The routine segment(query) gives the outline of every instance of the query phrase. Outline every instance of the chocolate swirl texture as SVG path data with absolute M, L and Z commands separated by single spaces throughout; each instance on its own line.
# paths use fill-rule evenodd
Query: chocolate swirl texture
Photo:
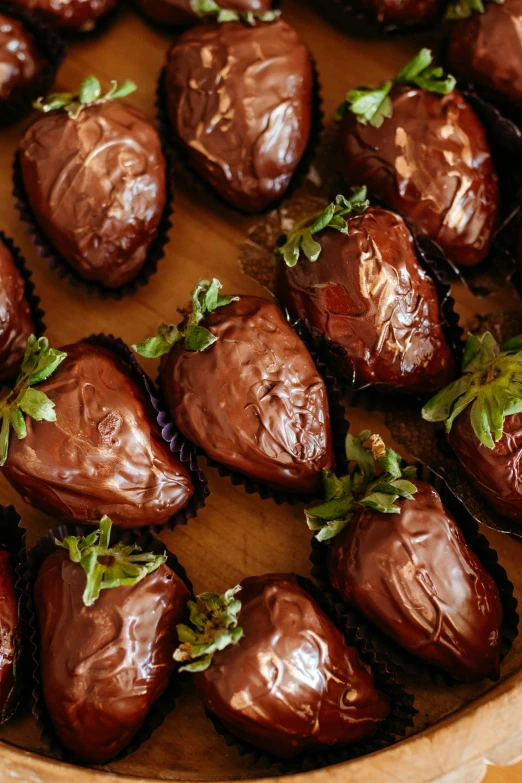
M 341 350 L 346 360 L 337 367 L 350 377 L 353 367 L 357 384 L 381 384 L 408 392 L 425 393 L 443 388 L 454 376 L 454 361 L 441 327 L 441 314 L 434 283 L 418 262 L 411 233 L 402 219 L 397 214 L 378 207 L 371 207 L 362 214 L 348 217 L 348 235 L 328 228 L 314 236 L 323 249 L 317 261 L 311 263 L 303 255 L 293 268 L 279 260 L 277 292 L 293 319 L 302 319 L 313 333 L 320 333 Z
M 40 677 L 46 707 L 60 741 L 80 759 L 91 764 L 104 764 L 127 746 L 142 724 L 153 704 L 164 691 L 175 666 L 173 655 L 177 643 L 176 624 L 184 619 L 190 592 L 183 582 L 165 563 L 138 583 L 103 590 L 93 606 L 85 607 L 82 598 L 87 578 L 80 565 L 72 562 L 65 551 L 55 550 L 41 565 L 35 585 L 34 597 L 40 635 Z
M 0 238 L 0 382 L 12 379 L 18 372 L 28 339 L 35 330 L 30 307 L 25 297 L 25 284 L 16 266 L 11 252 Z
M 274 303 L 258 297 L 244 296 L 206 316 L 202 323 L 218 340 L 203 352 L 188 352 L 179 343 L 162 359 L 161 370 L 162 389 L 176 424 L 185 436 L 203 449 L 209 457 L 274 488 L 296 492 L 314 492 L 322 486 L 321 469 L 333 466 L 332 438 L 326 388 L 305 346 Z
M 174 131 L 194 167 L 216 190 L 220 196 L 243 211 L 258 213 L 284 194 L 309 142 L 312 117 L 312 67 L 309 53 L 293 28 L 282 20 L 268 24 L 260 23 L 252 27 L 237 23 L 201 25 L 183 34 L 173 45 L 168 53 L 166 77 L 166 94 L 168 113 Z
M 448 64 L 452 71 L 461 78 L 472 81 L 477 85 L 487 88 L 502 98 L 518 103 L 522 102 L 522 0 L 505 0 L 502 4 L 491 2 L 484 2 L 485 13 L 472 13 L 470 17 L 456 22 L 452 31 L 448 51 Z
M 8 710 L 10 701 L 16 686 L 15 677 L 15 668 L 20 646 L 18 600 L 15 589 L 16 578 L 12 561 L 12 555 L 1 547 L 0 552 L 0 715 L 3 716 L 6 709 Z
M 0 100 L 4 100 L 10 97 L 22 94 L 27 85 L 33 82 L 43 67 L 43 62 L 30 32 L 25 29 L 23 23 L 0 12 Z
M 158 228 L 166 203 L 166 165 L 158 135 L 138 109 L 117 101 L 84 107 L 75 120 L 62 111 L 52 112 L 36 120 L 25 133 L 20 144 L 22 173 L 28 200 L 42 229 L 54 247 L 83 279 L 99 282 L 107 288 L 119 288 L 134 278 L 145 263 L 148 249 L 158 233 Z
M 291 574 L 273 574 L 244 579 L 239 597 L 242 602 L 239 623 L 245 633 L 239 643 L 215 654 L 211 665 L 205 672 L 194 675 L 195 684 L 204 703 L 233 734 L 279 757 L 290 758 L 303 751 L 325 750 L 336 745 L 351 744 L 374 735 L 390 712 L 390 702 L 376 689 L 371 672 L 360 662 L 356 649 L 347 645 L 342 634 Z
M 366 21 L 371 24 L 399 27 L 408 27 L 432 21 L 440 11 L 442 5 L 441 0 L 352 0 L 353 8 L 364 16 Z
M 422 660 L 439 667 L 460 681 L 469 682 L 498 677 L 501 640 L 502 608 L 497 587 L 476 556 L 468 547 L 460 530 L 444 507 L 435 489 L 424 481 L 414 480 L 417 490 L 413 500 L 398 500 L 399 514 L 386 515 L 368 508 L 360 510 L 330 545 L 328 563 L 331 582 L 346 604 L 357 608 L 397 643 Z
M 29 10 L 37 15 L 44 21 L 50 25 L 67 31 L 82 32 L 88 32 L 94 29 L 97 23 L 103 16 L 116 7 L 118 0 L 57 0 L 19 0 L 13 0 L 21 7 Z
M 27 419 L 27 436 L 22 441 L 11 435 L 8 459 L 3 469 L 4 475 L 28 503 L 58 519 L 92 522 L 108 514 L 117 528 L 129 528 L 164 524 L 179 510 L 184 507 L 194 491 L 187 468 L 173 455 L 163 440 L 147 392 L 132 378 L 129 365 L 108 349 L 82 342 L 64 348 L 68 356 L 53 376 L 38 386 L 55 404 L 56 423 Z
M 393 116 L 384 120 L 380 128 L 362 124 L 351 111 L 347 111 L 340 126 L 340 137 L 343 173 L 348 183 L 367 185 L 371 194 L 383 200 L 388 207 L 395 209 L 411 222 L 417 232 L 437 242 L 451 261 L 458 265 L 469 266 L 479 263 L 488 253 L 498 220 L 499 204 L 499 190 L 489 148 L 483 127 L 474 112 L 457 90 L 442 96 L 424 90 L 408 88 L 394 88 L 391 93 Z
M 473 484 L 495 511 L 502 515 L 522 522 L 522 414 L 507 415 L 504 419 L 502 437 L 495 444 L 493 450 L 484 446 L 475 434 L 471 424 L 469 408 L 455 419 L 448 437 L 449 442 L 460 462 Z
M 200 17 L 192 9 L 190 0 L 135 0 L 136 4 L 149 19 L 156 23 L 184 27 L 192 26 L 200 21 Z M 218 4 L 223 8 L 231 10 L 242 11 L 260 12 L 270 10 L 272 6 L 271 0 L 226 0 Z

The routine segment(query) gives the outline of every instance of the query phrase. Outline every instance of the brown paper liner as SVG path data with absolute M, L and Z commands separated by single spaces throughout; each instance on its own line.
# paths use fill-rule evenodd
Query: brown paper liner
M 172 187 L 175 188 L 181 178 L 198 196 L 205 198 L 211 197 L 215 203 L 250 217 L 255 213 L 241 210 L 221 196 L 203 176 L 190 165 L 187 151 L 176 135 L 168 117 L 166 86 L 166 67 L 160 72 L 156 96 L 157 117 L 160 136 L 168 161 Z M 309 142 L 286 190 L 282 196 L 272 202 L 263 210 L 256 214 L 267 214 L 292 195 L 310 173 L 323 130 L 323 118 L 321 89 L 316 62 L 310 53 L 313 75 L 313 90 L 312 121 Z
M 439 684 L 452 685 L 458 682 L 440 668 L 423 661 L 401 647 L 378 628 L 357 609 L 344 607 L 341 597 L 331 584 L 329 576 L 327 560 L 328 545 L 319 541 L 313 536 L 310 560 L 313 565 L 312 573 L 342 618 L 345 625 L 345 631 L 349 640 L 360 638 L 365 639 L 368 650 L 387 654 L 392 663 L 392 671 L 402 675 L 406 674 L 419 677 L 428 677 Z M 415 461 L 419 478 L 431 484 L 437 490 L 445 507 L 452 516 L 459 527 L 468 545 L 478 558 L 484 568 L 492 577 L 499 591 L 503 612 L 501 655 L 501 660 L 508 654 L 518 633 L 518 624 L 517 601 L 514 595 L 514 588 L 504 569 L 498 562 L 498 555 L 490 546 L 485 536 L 480 533 L 478 524 L 458 497 L 444 479 L 423 463 Z
M 20 165 L 20 153 L 16 152 L 13 166 L 13 193 L 18 211 L 27 231 L 41 258 L 46 259 L 50 269 L 54 271 L 60 279 L 65 279 L 71 285 L 84 291 L 88 294 L 97 296 L 103 300 L 108 299 L 118 300 L 134 294 L 148 283 L 150 278 L 156 273 L 159 262 L 164 258 L 166 246 L 169 242 L 169 233 L 173 211 L 173 193 L 170 178 L 166 176 L 166 205 L 159 224 L 157 235 L 149 247 L 145 263 L 132 281 L 118 288 L 107 288 L 99 282 L 85 280 L 60 253 L 56 251 L 39 225 L 38 219 L 29 203 Z
M 374 38 L 404 35 L 410 35 L 424 31 L 433 32 L 434 26 L 442 21 L 443 13 L 442 7 L 437 15 L 428 22 L 404 26 L 383 23 L 376 20 L 372 22 L 359 10 L 355 9 L 348 0 L 314 0 L 314 4 L 323 17 L 338 29 L 352 37 L 363 38 Z
M 65 45 L 57 33 L 32 14 L 14 3 L 7 0 L 0 0 L 0 12 L 21 22 L 32 35 L 37 48 L 45 62 L 36 78 L 27 84 L 23 89 L 7 99 L 0 99 L 0 128 L 13 124 L 32 111 L 32 103 L 39 97 L 47 94 L 54 84 L 56 74 L 65 57 Z
M 356 647 L 362 661 L 371 668 L 377 688 L 389 697 L 392 704 L 391 714 L 381 725 L 376 735 L 372 738 L 349 746 L 325 749 L 324 751 L 306 752 L 290 760 L 285 760 L 271 755 L 244 740 L 238 738 L 222 724 L 218 717 L 206 709 L 206 713 L 212 722 L 216 730 L 223 738 L 228 746 L 233 746 L 241 756 L 248 755 L 258 764 L 268 765 L 281 774 L 295 774 L 333 765 L 368 754 L 392 745 L 405 735 L 408 728 L 412 726 L 417 712 L 414 706 L 414 696 L 406 691 L 396 676 L 393 665 L 385 651 L 379 652 L 369 647 L 363 637 L 356 637 L 348 633 L 343 620 L 325 597 L 309 579 L 298 577 L 299 585 L 310 594 L 320 608 L 343 633 L 349 645 Z
M 29 597 L 27 612 L 27 628 L 30 641 L 32 661 L 32 713 L 35 718 L 43 742 L 54 757 L 77 765 L 88 766 L 85 762 L 78 760 L 72 752 L 63 746 L 56 733 L 46 707 L 41 685 L 39 657 L 39 632 L 32 595 L 39 569 L 46 558 L 56 549 L 55 538 L 61 541 L 68 535 L 86 536 L 93 530 L 78 526 L 61 525 L 47 533 L 45 537 L 41 538 L 28 554 L 28 566 L 24 575 L 26 591 Z M 180 692 L 180 677 L 175 669 L 166 689 L 152 707 L 145 720 L 128 746 L 110 761 L 120 760 L 139 748 L 163 722 L 166 716 L 173 711 Z M 135 542 L 144 551 L 151 551 L 156 554 L 167 553 L 166 563 L 187 586 L 193 596 L 192 585 L 184 569 L 174 554 L 167 550 L 164 544 L 149 533 L 138 535 L 132 531 L 119 531 L 113 527 L 111 538 L 111 543 L 122 541 L 128 544 Z
M 14 561 L 15 581 L 15 589 L 18 605 L 19 622 L 16 634 L 14 664 L 15 685 L 5 704 L 0 707 L 0 724 L 7 722 L 15 713 L 21 701 L 26 695 L 28 658 L 24 630 L 24 625 L 27 609 L 27 594 L 25 589 L 24 574 L 27 566 L 26 547 L 26 531 L 20 516 L 12 505 L 0 506 L 0 547 L 6 549 L 12 556 Z

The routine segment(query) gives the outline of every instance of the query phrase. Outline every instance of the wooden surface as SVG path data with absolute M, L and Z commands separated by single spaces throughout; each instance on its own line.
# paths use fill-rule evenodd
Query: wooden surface
M 259 287 L 241 274 L 237 265 L 238 251 L 247 227 L 255 222 L 216 205 L 212 199 L 197 200 L 181 187 L 176 194 L 174 226 L 165 258 L 148 286 L 132 298 L 109 303 L 90 298 L 55 277 L 33 250 L 17 218 L 11 194 L 10 165 L 23 124 L 0 135 L 0 202 L 2 206 L 0 227 L 23 248 L 47 314 L 48 336 L 56 347 L 99 331 L 112 332 L 132 344 L 153 333 L 159 323 L 177 321 L 176 308 L 186 303 L 189 291 L 197 279 L 219 275 L 226 293 L 260 293 Z M 475 783 L 482 778 L 486 763 L 509 763 L 522 758 L 522 646 L 519 641 L 503 665 L 501 683 L 446 689 L 424 686 L 417 691 L 421 713 L 415 731 L 426 731 L 384 752 L 343 767 L 308 775 L 310 783 L 327 780 L 390 783 L 396 780 L 425 783 L 429 781 Z M 187 568 L 196 590 L 222 590 L 248 575 L 287 570 L 308 574 L 309 536 L 300 507 L 281 507 L 246 493 L 207 469 L 212 495 L 197 521 L 162 537 Z M 194 696 L 186 689 L 177 707 L 150 741 L 124 761 L 108 766 L 107 770 L 144 778 L 217 780 L 270 775 L 270 771 L 241 758 L 217 737 Z M 395 72 L 429 37 L 381 42 L 352 41 L 321 20 L 313 9 L 300 0 L 285 0 L 285 15 L 309 45 L 317 61 L 323 90 L 325 112 L 328 117 L 350 87 L 379 80 Z M 103 80 L 133 78 L 140 86 L 131 100 L 154 122 L 154 90 L 169 39 L 146 26 L 131 10 L 125 10 L 112 28 L 101 37 L 73 45 L 59 76 L 58 87 L 63 90 L 77 86 L 83 76 L 92 72 Z M 51 765 L 40 758 L 23 754 L 16 747 L 40 753 L 43 748 L 30 716 L 20 715 L 2 729 L 0 737 L 15 748 L 0 743 L 0 780 L 38 783 L 90 781 L 95 773 Z M 0 503 L 14 502 L 30 528 L 30 543 L 54 524 L 52 520 L 26 506 L 0 475 Z M 520 545 L 498 534 L 487 534 L 522 596 L 522 583 L 519 566 L 522 553 Z M 522 782 L 522 767 L 488 772 L 488 783 Z M 463 293 L 460 307 L 464 317 L 491 307 L 491 303 L 470 301 Z M 379 417 L 365 417 L 350 413 L 354 428 L 363 423 L 379 424 Z M 122 779 L 112 775 L 104 779 L 115 782 Z M 146 363 L 147 370 L 154 374 L 154 364 Z

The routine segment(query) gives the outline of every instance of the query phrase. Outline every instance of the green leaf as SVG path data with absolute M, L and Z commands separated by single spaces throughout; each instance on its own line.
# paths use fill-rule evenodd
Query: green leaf
M 401 475 L 401 463 L 402 459 L 399 454 L 398 454 L 390 448 L 387 448 L 383 457 L 378 458 L 378 463 L 385 473 L 387 473 L 393 478 L 399 478 Z
M 255 11 L 239 11 L 223 8 L 213 0 L 190 0 L 190 5 L 193 12 L 201 17 L 214 17 L 218 23 L 222 23 L 238 21 L 251 25 L 255 24 L 255 21 L 270 22 L 280 18 L 281 11 L 277 9 L 257 12 Z
M 318 529 L 310 526 L 316 524 L 315 520 L 328 521 L 336 520 L 341 517 L 344 517 L 353 509 L 354 503 L 352 496 L 348 496 L 343 498 L 334 498 L 327 502 L 307 510 L 305 512 L 310 529 Z
M 214 343 L 217 339 L 209 330 L 204 327 L 197 325 L 189 325 L 186 330 L 184 346 L 187 351 L 196 352 L 203 351 Z
M 395 505 L 394 503 L 398 496 L 396 495 L 392 495 L 380 492 L 372 492 L 360 500 L 360 505 L 370 508 L 381 513 L 390 514 L 400 513 L 400 508 Z
M 372 451 L 363 445 L 370 437 L 370 430 L 365 430 L 355 437 L 349 433 L 346 438 L 345 445 L 346 454 L 348 461 L 352 461 L 356 462 L 358 467 L 362 474 L 365 484 L 369 483 L 373 479 L 375 472 L 375 462 Z
M 140 343 L 132 345 L 132 349 L 142 357 L 152 359 L 158 358 L 169 353 L 174 343 L 169 341 L 163 335 L 157 335 L 159 336 L 149 338 L 146 340 Z M 180 340 L 182 337 L 180 333 Z
M 498 346 L 492 335 L 488 331 L 480 336 L 468 335 L 464 352 L 462 365 L 462 369 L 470 372 L 481 367 L 494 360 L 498 353 Z
M 44 420 L 50 422 L 56 422 L 55 404 L 49 399 L 45 393 L 29 387 L 18 401 L 18 407 L 25 413 L 36 421 L 40 421 Z
M 308 229 L 303 232 L 301 243 L 301 248 L 307 258 L 311 261 L 315 261 L 318 259 L 322 249 L 321 245 L 312 238 L 312 229 Z
M 446 11 L 445 18 L 451 20 L 465 19 L 470 17 L 474 13 L 485 13 L 485 7 L 482 0 L 456 0 L 458 2 L 450 3 Z M 505 0 L 490 0 L 496 4 L 502 5 Z
M 119 87 L 116 81 L 111 81 L 111 89 L 108 94 L 110 93 L 110 99 L 120 99 L 126 97 L 131 94 L 137 90 L 137 85 L 133 81 L 129 80 L 125 80 Z
M 24 417 L 22 411 L 18 407 L 12 407 L 9 413 L 10 422 L 19 440 L 20 439 L 24 439 L 27 434 L 27 429 Z
M 93 103 L 101 97 L 102 91 L 100 82 L 95 76 L 91 75 L 86 77 L 81 84 L 78 95 L 80 103 L 86 105 Z
M 395 82 L 398 84 L 409 84 L 427 68 L 431 65 L 433 59 L 431 49 L 423 48 L 416 56 L 399 71 L 395 78 Z
M 471 383 L 471 377 L 467 375 L 463 375 L 447 387 L 443 389 L 439 392 L 426 403 L 422 410 L 422 417 L 427 421 L 431 422 L 446 421 L 449 417 L 455 403 L 458 399 L 468 391 Z
M 124 81 L 120 87 L 116 81 L 111 81 L 111 86 L 104 96 L 102 92 L 101 84 L 95 76 L 89 74 L 82 82 L 76 93 L 52 93 L 48 96 L 38 98 L 33 104 L 34 108 L 45 113 L 62 110 L 66 111 L 70 118 L 76 119 L 85 107 L 91 105 L 125 97 L 135 91 L 136 85 L 130 80 Z
M 363 124 L 369 124 L 373 127 L 378 128 L 383 124 L 384 120 L 392 116 L 392 105 L 389 95 L 393 85 L 393 81 L 388 81 L 379 87 L 375 88 L 367 88 L 363 87 L 350 91 L 346 98 L 350 111 L 356 115 L 358 120 Z
M 316 535 L 316 539 L 321 542 L 330 540 L 340 533 L 347 525 L 354 514 L 351 514 L 341 519 L 326 522 L 328 523 L 321 527 Z
M 453 91 L 456 85 L 456 79 L 450 75 L 446 75 L 441 67 L 430 67 L 433 59 L 431 50 L 424 48 L 396 75 L 394 82 L 397 85 L 411 85 L 427 91 L 442 94 L 447 94 Z
M 9 419 L 6 415 L 1 419 L 0 436 L 0 466 L 3 467 L 7 459 L 8 454 L 9 440 Z

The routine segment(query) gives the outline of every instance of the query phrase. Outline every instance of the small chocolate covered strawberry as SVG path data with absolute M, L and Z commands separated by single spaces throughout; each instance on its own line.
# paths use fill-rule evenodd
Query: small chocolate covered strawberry
M 118 0 L 13 0 L 17 5 L 30 11 L 50 25 L 66 32 L 78 32 L 83 33 L 92 31 L 104 15 L 116 7 Z
M 272 0 L 224 0 L 219 5 L 212 0 L 134 0 L 146 17 L 155 23 L 172 25 L 178 27 L 188 27 L 198 23 L 204 16 L 221 14 L 228 19 L 233 18 L 236 14 L 246 16 L 252 14 L 259 15 L 270 10 L 272 6 Z
M 19 600 L 15 586 L 16 581 L 14 555 L 6 549 L 1 546 L 0 551 L 0 724 L 10 718 L 19 701 L 20 692 L 17 681 L 17 669 L 21 651 L 21 636 L 19 606 Z
M 182 624 L 178 629 L 181 644 L 175 654 L 176 660 L 184 664 L 182 669 L 194 672 L 194 683 L 205 706 L 236 736 L 278 757 L 291 758 L 302 752 L 324 751 L 334 747 L 356 743 L 375 734 L 392 709 L 389 700 L 377 690 L 371 672 L 360 660 L 355 648 L 348 646 L 341 632 L 323 612 L 294 574 L 270 574 L 248 578 L 222 596 L 206 593 L 199 596 L 197 604 L 190 602 L 192 628 Z
M 120 542 L 110 546 L 111 521 L 104 517 L 99 529 L 87 537 L 68 536 L 62 541 L 56 540 L 56 550 L 47 556 L 39 568 L 34 588 L 34 598 L 40 638 L 40 665 L 39 678 L 46 708 L 60 741 L 76 757 L 89 764 L 102 764 L 115 757 L 135 736 L 153 705 L 166 688 L 175 667 L 173 656 L 177 643 L 176 624 L 184 620 L 190 591 L 186 584 L 166 563 L 167 555 L 141 551 L 140 547 Z
M 444 386 L 454 376 L 454 359 L 443 332 L 441 310 L 434 282 L 419 263 L 412 234 L 400 216 L 384 208 L 369 206 L 364 188 L 348 199 L 341 195 L 322 212 L 304 219 L 284 238 L 276 252 L 278 267 L 277 292 L 293 320 L 301 319 L 314 336 L 328 338 L 330 352 L 336 355 L 338 373 L 351 380 L 353 372 L 357 386 L 372 384 L 413 393 L 429 393 Z
M 21 140 L 19 156 L 25 194 L 39 226 L 50 244 L 50 248 L 84 280 L 96 282 L 109 289 L 120 288 L 134 279 L 145 264 L 150 246 L 156 238 L 166 203 L 166 165 L 158 134 L 137 108 L 118 101 L 137 89 L 131 81 L 118 86 L 115 81 L 104 96 L 99 81 L 91 76 L 86 78 L 77 94 L 58 93 L 39 100 L 34 106 L 44 114 L 27 129 Z
M 28 340 L 31 335 L 35 330 L 31 309 L 25 297 L 25 284 L 19 271 L 16 266 L 12 252 L 3 241 L 0 233 L 0 383 L 13 378 L 18 373 Z
M 401 29 L 429 23 L 434 21 L 441 11 L 444 0 L 351 0 L 352 10 L 363 18 L 368 25 L 382 27 L 389 29 Z M 332 0 L 323 0 L 323 1 L 331 4 Z
M 485 131 L 474 111 L 456 89 L 453 77 L 445 76 L 441 68 L 433 67 L 431 51 L 424 49 L 393 78 L 375 89 L 362 88 L 351 91 L 339 111 L 340 125 L 341 167 L 347 183 L 357 185 L 366 184 L 370 193 L 410 221 L 417 233 L 437 242 L 455 265 L 469 266 L 479 263 L 487 255 L 497 226 L 499 210 L 499 190 Z
M 17 383 L 0 404 L 1 433 L 0 452 L 4 475 L 27 502 L 59 519 L 89 521 L 110 514 L 116 526 L 124 528 L 163 524 L 187 504 L 194 490 L 188 467 L 173 455 L 161 435 L 148 394 L 129 364 L 115 350 L 83 340 L 58 352 L 49 348 L 48 340 L 30 338 Z
M 462 376 L 432 398 L 423 409 L 422 414 L 427 421 L 444 422 L 450 445 L 473 484 L 495 511 L 504 516 L 522 523 L 522 335 L 499 346 L 490 333 L 486 332 L 478 337 L 469 334 L 462 364 Z
M 416 468 L 402 466 L 400 456 L 385 446 L 381 438 L 365 430 L 356 437 L 348 435 L 345 448 L 352 472 L 341 478 L 325 471 L 325 503 L 306 511 L 308 524 L 320 541 L 328 541 L 328 571 L 330 583 L 339 593 L 345 605 L 356 608 L 403 648 L 424 661 L 440 668 L 464 683 L 487 678 L 498 679 L 503 611 L 498 589 L 493 579 L 467 544 L 457 524 L 443 505 L 437 491 L 429 484 L 416 478 Z
M 177 39 L 168 53 L 165 84 L 167 112 L 173 131 L 189 162 L 223 199 L 245 212 L 260 212 L 282 197 L 287 189 L 309 143 L 312 121 L 313 78 L 310 54 L 294 29 L 282 20 L 250 25 L 237 21 L 199 25 Z
M 133 347 L 139 354 L 148 358 L 163 356 L 160 370 L 162 390 L 177 427 L 211 458 L 275 489 L 296 492 L 315 492 L 320 486 L 322 468 L 333 465 L 332 440 L 326 387 L 305 346 L 273 302 L 254 296 L 233 297 L 219 295 L 221 284 L 215 278 L 212 282 L 201 281 L 192 293 L 193 311 L 181 327 L 162 325 L 157 336 Z

